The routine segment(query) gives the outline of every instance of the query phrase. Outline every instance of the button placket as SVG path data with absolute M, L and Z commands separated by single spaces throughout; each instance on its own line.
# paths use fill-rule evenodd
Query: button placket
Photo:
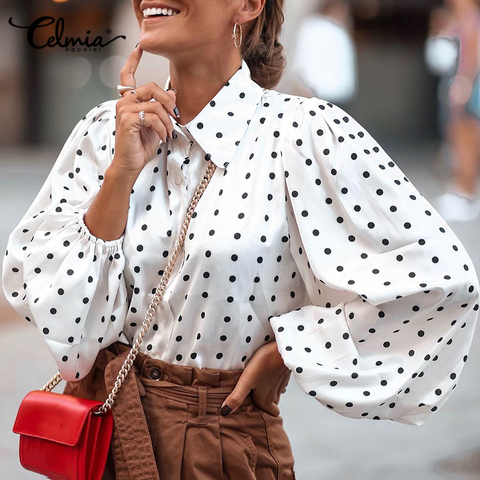
M 173 271 L 171 272 L 166 291 L 163 297 L 165 301 L 169 298 L 174 289 L 174 284 L 176 283 L 178 274 L 183 267 L 185 259 L 185 246 L 179 251 L 179 255 L 173 267 Z M 176 174 L 174 181 L 177 185 L 185 182 L 184 172 L 180 170 L 180 172 Z M 188 196 L 185 198 L 185 193 L 186 189 L 179 189 L 179 198 L 185 199 L 185 203 L 189 201 Z M 179 234 L 183 221 L 184 217 L 183 216 L 177 221 L 181 222 L 179 226 Z M 190 145 L 187 150 L 190 151 Z M 161 307 L 165 309 L 165 306 Z M 172 247 L 174 248 L 175 243 Z
M 190 156 L 191 148 L 193 144 L 193 142 L 190 138 L 190 134 L 186 134 L 187 139 L 189 139 L 189 142 L 187 146 L 187 152 L 185 156 L 184 155 L 184 160 L 182 164 L 181 170 L 183 174 L 183 176 L 182 180 L 184 181 L 185 185 L 185 189 L 188 189 L 188 174 L 191 162 L 190 161 Z
M 172 210 L 187 212 L 188 205 L 190 201 L 188 189 L 188 178 L 187 174 L 190 167 L 190 162 L 184 163 L 180 163 L 180 158 L 188 158 L 192 147 L 194 143 L 187 127 L 177 124 L 179 131 L 179 138 L 178 147 L 172 156 L 172 167 L 170 171 L 171 175 L 169 180 L 174 191 L 175 195 L 172 194 L 172 201 L 176 202 L 172 205 Z M 164 303 L 160 304 L 163 316 L 168 316 L 170 334 L 167 341 L 165 339 L 165 348 L 169 345 L 174 332 L 175 324 L 171 310 L 174 307 L 169 303 L 171 296 L 175 289 L 175 285 L 178 281 L 179 273 L 183 267 L 185 262 L 185 245 L 180 251 L 169 278 L 163 298 Z M 184 218 L 184 214 L 175 219 L 172 218 L 172 230 L 178 230 L 177 237 L 178 237 Z M 171 248 L 175 248 L 175 241 Z

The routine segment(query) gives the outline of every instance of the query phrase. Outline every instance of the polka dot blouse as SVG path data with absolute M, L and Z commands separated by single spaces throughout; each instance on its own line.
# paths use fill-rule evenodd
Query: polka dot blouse
M 419 426 L 442 406 L 456 388 L 472 342 L 479 306 L 479 282 L 471 259 L 454 232 L 368 132 L 344 110 L 326 100 L 290 95 L 261 87 L 252 80 L 246 61 L 194 119 L 184 126 L 174 121 L 174 139 L 159 143 L 157 154 L 147 163 L 131 191 L 129 215 L 123 236 L 107 242 L 91 234 L 82 218 L 100 188 L 115 150 L 115 99 L 94 107 L 75 127 L 36 198 L 9 237 L 3 264 L 3 287 L 7 299 L 18 313 L 38 328 L 64 379 L 81 380 L 90 370 L 99 351 L 116 341 L 132 344 L 140 328 L 175 243 L 195 189 L 210 159 L 218 166 L 191 220 L 184 247 L 167 286 L 164 309 L 159 308 L 139 350 L 153 357 L 176 364 L 223 369 L 242 369 L 259 347 L 275 339 L 285 363 L 304 392 L 334 412 L 350 418 L 386 420 Z

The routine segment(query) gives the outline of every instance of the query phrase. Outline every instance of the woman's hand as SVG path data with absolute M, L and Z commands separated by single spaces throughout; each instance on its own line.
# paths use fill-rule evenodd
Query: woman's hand
M 116 105 L 115 155 L 112 163 L 116 169 L 136 178 L 140 173 L 148 161 L 152 158 L 158 147 L 160 139 L 166 142 L 173 129 L 173 125 L 169 115 L 177 118 L 174 111 L 176 95 L 174 90 L 165 91 L 156 84 L 152 82 L 148 84 L 135 89 L 136 94 L 131 90 L 126 91 Z M 120 76 L 122 85 L 136 87 L 135 73 L 143 52 L 139 45 L 133 51 L 122 70 Z M 145 113 L 144 124 L 142 127 L 139 113 L 142 109 Z
M 253 390 L 252 397 L 254 405 L 270 414 L 274 416 L 278 416 L 280 411 L 277 403 L 280 396 L 281 390 L 287 385 L 290 375 L 290 370 L 286 367 L 278 350 L 276 341 L 271 341 L 258 349 L 251 358 L 245 367 L 234 389 L 222 404 L 222 415 L 228 414 L 236 410 L 242 403 L 251 390 Z M 231 412 L 228 411 L 230 406 Z M 225 409 L 225 405 L 229 405 Z

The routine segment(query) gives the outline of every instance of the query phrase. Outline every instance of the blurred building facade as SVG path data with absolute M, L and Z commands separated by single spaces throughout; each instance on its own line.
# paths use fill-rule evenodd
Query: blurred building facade
M 71 1 L 38 0 L 4 6 L 0 18 L 4 27 L 0 32 L 0 54 L 3 60 L 0 73 L 2 110 L 0 122 L 0 145 L 62 144 L 75 124 L 89 108 L 107 99 L 115 98 L 119 70 L 137 41 L 139 29 L 129 0 L 95 0 Z M 428 19 L 431 9 L 439 3 L 434 0 L 352 0 L 353 24 L 352 34 L 358 51 L 358 95 L 349 105 L 349 112 L 365 124 L 380 141 L 419 141 L 437 136 L 435 91 L 438 79 L 428 71 L 424 61 L 423 50 L 428 28 Z M 100 35 L 106 40 L 118 35 L 126 36 L 97 51 L 66 52 L 62 47 L 35 49 L 26 42 L 27 30 L 8 26 L 9 17 L 18 25 L 27 26 L 40 17 L 64 17 L 64 36 L 85 38 L 87 30 L 92 36 Z M 317 0 L 285 1 L 285 21 L 281 39 L 287 56 L 287 69 L 276 90 L 309 96 L 313 95 L 290 71 L 296 46 L 297 26 L 301 20 L 317 10 L 322 2 Z M 145 54 L 138 72 L 138 84 L 154 81 L 162 85 L 168 74 L 168 62 L 166 58 Z M 39 43 L 45 42 L 52 33 L 52 27 L 38 28 Z

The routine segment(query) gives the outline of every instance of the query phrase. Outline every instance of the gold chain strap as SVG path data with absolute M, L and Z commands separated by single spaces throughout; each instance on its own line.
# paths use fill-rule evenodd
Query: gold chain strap
M 135 341 L 133 346 L 119 372 L 113 388 L 105 403 L 93 414 L 104 414 L 113 406 L 117 393 L 130 370 L 139 351 L 139 347 L 153 319 L 156 309 L 161 302 L 163 305 L 163 298 L 168 281 L 179 252 L 183 246 L 191 218 L 197 204 L 206 188 L 216 169 L 216 165 L 209 159 L 209 164 L 203 175 L 202 179 L 197 187 L 190 204 L 174 249 L 156 290 L 154 297 L 149 307 L 144 321 Z M 59 371 L 41 390 L 49 392 L 63 379 Z

